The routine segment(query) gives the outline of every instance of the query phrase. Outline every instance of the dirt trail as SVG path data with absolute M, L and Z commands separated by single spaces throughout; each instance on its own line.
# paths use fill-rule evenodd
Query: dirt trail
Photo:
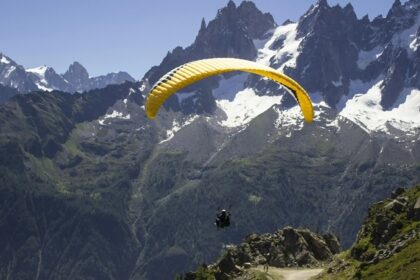
M 321 273 L 323 269 L 282 269 L 273 267 L 269 267 L 267 274 L 267 276 L 273 280 L 307 280 L 314 276 L 315 276 Z M 264 271 L 263 267 L 257 267 L 256 270 L 264 272 Z

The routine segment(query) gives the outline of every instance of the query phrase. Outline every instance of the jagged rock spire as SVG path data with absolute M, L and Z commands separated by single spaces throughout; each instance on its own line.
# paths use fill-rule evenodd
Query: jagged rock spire
M 401 15 L 403 12 L 403 7 L 400 0 L 395 0 L 389 12 L 388 13 L 387 17 L 389 18 L 389 17 Z
M 201 33 L 205 31 L 206 29 L 206 25 L 207 27 L 204 16 L 202 19 L 200 28 L 199 33 Z
M 231 8 L 236 9 L 236 5 L 234 1 L 233 0 L 229 0 L 228 5 L 227 3 L 227 8 L 231 9 L 233 9 Z
M 329 5 L 327 1 L 328 0 L 318 0 L 317 5 L 317 6 L 322 7 L 329 7 Z

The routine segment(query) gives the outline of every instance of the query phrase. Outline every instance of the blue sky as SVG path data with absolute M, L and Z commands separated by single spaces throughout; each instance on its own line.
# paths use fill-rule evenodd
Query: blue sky
M 52 66 L 58 73 L 63 73 L 72 61 L 78 61 L 86 67 L 91 75 L 98 75 L 120 70 L 128 72 L 138 80 L 152 66 L 160 63 L 166 53 L 178 45 L 187 46 L 194 40 L 203 17 L 208 21 L 214 18 L 218 9 L 226 5 L 227 0 L 119 0 L 39 0 L 35 1 L 19 0 L 6 0 L 1 2 L 0 33 L 0 51 L 26 67 L 34 67 L 42 65 Z M 279 25 L 287 19 L 296 20 L 317 0 L 253 0 L 263 12 L 270 12 Z M 350 2 L 354 7 L 359 18 L 366 14 L 372 19 L 380 14 L 386 15 L 394 0 L 327 0 L 330 5 L 339 4 L 343 6 Z M 236 0 L 237 5 L 242 1 Z

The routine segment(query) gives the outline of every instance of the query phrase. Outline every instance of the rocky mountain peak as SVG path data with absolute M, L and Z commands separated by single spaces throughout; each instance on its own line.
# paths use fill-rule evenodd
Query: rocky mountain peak
M 236 5 L 234 1 L 233 0 L 229 0 L 229 1 L 226 7 L 227 10 L 232 10 L 236 8 Z
M 400 0 L 395 0 L 391 8 L 388 13 L 387 17 L 396 16 L 401 16 L 404 11 L 403 6 Z
M 75 89 L 75 91 L 82 91 L 83 89 L 83 85 L 88 83 L 89 81 L 89 75 L 86 69 L 78 62 L 73 62 L 69 67 L 69 69 L 64 73 L 63 77 L 70 83 L 74 85 Z
M 202 18 L 201 24 L 199 32 L 199 34 L 203 34 L 201 33 L 205 32 L 207 26 L 206 22 L 204 18 Z
M 300 18 L 298 28 L 298 36 L 303 37 L 311 33 L 328 32 L 336 30 L 337 32 L 341 32 L 341 28 L 337 28 L 336 24 L 341 22 L 346 21 L 346 25 L 349 24 L 353 24 L 357 21 L 357 17 L 354 10 L 353 6 L 349 3 L 343 8 L 338 5 L 331 7 L 327 4 L 326 0 L 320 0 L 315 6 L 311 6 L 311 8 Z M 343 24 L 340 24 L 340 27 L 343 27 Z
M 152 68 L 145 76 L 144 79 L 148 79 L 150 83 L 156 82 L 159 78 L 170 70 L 188 61 L 212 57 L 238 57 L 246 59 L 255 59 L 257 52 L 252 39 L 260 39 L 271 29 L 277 25 L 272 16 L 267 13 L 262 13 L 251 1 L 243 1 L 238 7 L 233 1 L 229 1 L 227 5 L 219 10 L 215 18 L 206 25 L 204 20 L 202 20 L 200 30 L 193 44 L 185 49 L 177 47 L 165 57 L 160 65 Z
M 271 14 L 261 12 L 252 1 L 243 1 L 239 6 L 237 10 L 239 15 L 241 19 L 243 19 L 247 22 L 246 27 L 248 31 L 251 38 L 259 39 L 266 34 L 267 30 L 268 30 L 276 26 L 276 24 Z
M 276 25 L 273 18 L 270 14 L 261 12 L 252 1 L 244 1 L 238 6 L 231 0 L 227 5 L 227 6 L 219 10 L 215 19 L 209 23 L 208 28 L 212 24 L 215 31 L 223 32 L 224 29 L 238 30 L 242 29 L 247 35 L 254 39 L 259 38 L 265 34 L 268 30 Z
M 353 17 L 356 19 L 357 19 L 357 16 L 355 12 L 352 4 L 350 3 L 348 3 L 343 9 L 344 14 L 348 16 Z
M 85 67 L 78 62 L 76 61 L 70 65 L 68 69 L 64 75 L 65 77 L 67 76 L 76 75 L 82 78 L 89 78 L 89 75 Z
M 0 64 L 17 64 L 14 61 L 2 53 L 0 51 Z

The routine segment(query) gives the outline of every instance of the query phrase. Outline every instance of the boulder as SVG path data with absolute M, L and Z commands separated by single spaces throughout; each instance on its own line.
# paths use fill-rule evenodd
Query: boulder
M 394 190 L 391 194 L 391 198 L 394 199 L 396 198 L 405 192 L 405 189 L 401 188 L 402 187 L 398 187 L 398 188 Z
M 331 258 L 332 254 L 328 246 L 321 236 L 318 236 L 312 233 L 308 230 L 303 230 L 299 232 L 303 237 L 308 245 L 309 248 L 311 252 L 312 252 L 316 260 L 326 260 L 330 258 Z
M 228 274 L 232 272 L 236 269 L 234 260 L 230 253 L 229 253 L 219 261 L 218 266 L 219 270 L 223 273 L 224 273 Z
M 327 244 L 330 250 L 333 254 L 335 254 L 339 253 L 341 248 L 340 249 L 340 244 L 338 239 L 337 236 L 331 233 L 327 233 L 322 236 Z
M 246 261 L 243 265 L 244 270 L 245 269 L 248 269 L 252 267 L 251 263 L 247 262 Z
M 390 210 L 398 214 L 403 212 L 405 208 L 406 204 L 406 203 L 399 202 L 401 201 L 396 199 L 388 203 L 385 207 L 385 209 Z

